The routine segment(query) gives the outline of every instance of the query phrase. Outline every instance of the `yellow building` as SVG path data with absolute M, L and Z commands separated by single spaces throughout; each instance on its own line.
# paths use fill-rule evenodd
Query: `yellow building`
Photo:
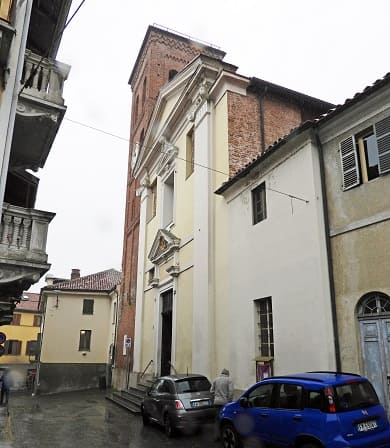
M 16 307 L 14 311 L 12 324 L 8 325 L 2 326 L 1 330 L 6 336 L 6 341 L 3 346 L 5 350 L 4 355 L 0 357 L 0 366 L 9 366 L 14 373 L 13 378 L 13 385 L 16 389 L 25 387 L 27 374 L 29 369 L 35 369 L 35 355 L 40 331 L 41 315 L 39 308 L 39 294 L 31 293 L 25 293 L 23 297 L 25 300 L 21 301 Z

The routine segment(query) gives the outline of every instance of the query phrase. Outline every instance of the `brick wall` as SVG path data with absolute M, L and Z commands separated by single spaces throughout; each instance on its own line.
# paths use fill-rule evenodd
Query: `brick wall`
M 231 176 L 241 169 L 259 155 L 261 146 L 260 141 L 261 137 L 259 103 L 257 97 L 253 95 L 244 96 L 236 93 L 228 92 L 227 100 L 228 108 L 228 137 L 229 159 L 229 175 Z
M 295 103 L 287 99 L 273 95 L 266 95 L 263 100 L 264 120 L 265 150 L 280 138 L 289 133 L 291 129 L 301 124 L 302 120 L 301 108 Z

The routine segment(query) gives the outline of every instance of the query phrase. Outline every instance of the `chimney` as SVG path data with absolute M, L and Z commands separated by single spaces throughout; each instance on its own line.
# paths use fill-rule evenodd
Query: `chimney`
M 71 272 L 71 280 L 80 278 L 80 269 L 75 269 L 73 268 Z

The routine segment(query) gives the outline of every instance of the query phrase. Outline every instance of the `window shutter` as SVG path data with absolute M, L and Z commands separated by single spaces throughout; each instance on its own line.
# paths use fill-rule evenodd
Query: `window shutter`
M 342 172 L 343 179 L 343 183 L 342 187 L 344 191 L 356 186 L 360 184 L 360 177 L 355 140 L 353 136 L 351 136 L 346 139 L 340 142 L 340 152 Z
M 390 116 L 375 124 L 375 132 L 377 140 L 378 151 L 379 159 L 379 173 L 382 174 L 390 172 Z

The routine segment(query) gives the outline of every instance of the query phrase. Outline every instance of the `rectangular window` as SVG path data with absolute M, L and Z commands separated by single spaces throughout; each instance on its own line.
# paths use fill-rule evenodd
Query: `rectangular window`
M 4 352 L 5 355 L 20 355 L 21 353 L 21 346 L 22 342 L 17 340 L 6 340 L 4 347 L 5 351 Z
M 174 175 L 173 171 L 164 183 L 163 200 L 163 217 L 162 227 L 165 228 L 169 226 L 173 222 L 174 204 Z
M 149 195 L 147 205 L 147 219 L 148 221 L 152 219 L 152 218 L 156 216 L 157 202 L 157 181 L 155 180 L 152 184 L 149 189 Z
M 254 225 L 261 221 L 265 220 L 267 216 L 266 207 L 266 193 L 265 182 L 263 182 L 254 189 L 252 191 L 252 200 L 253 222 Z
M 26 355 L 36 355 L 37 353 L 38 341 L 34 340 L 30 340 L 32 341 L 27 341 L 26 350 Z
M 80 332 L 79 351 L 90 351 L 91 335 L 91 330 L 81 330 Z
M 274 355 L 273 321 L 272 310 L 272 301 L 270 297 L 268 298 L 260 299 L 255 301 L 255 303 L 257 314 L 257 324 L 258 346 L 258 352 L 261 357 L 273 357 Z
M 39 315 L 34 315 L 33 327 L 34 326 L 35 326 L 39 327 L 41 324 L 41 316 Z
M 351 136 L 340 142 L 340 151 L 341 165 L 343 180 L 343 190 L 347 190 L 363 183 L 366 183 L 384 174 L 390 172 L 390 116 L 359 133 Z
M 86 315 L 93 315 L 94 311 L 94 300 L 92 299 L 84 299 L 83 302 L 83 314 Z
M 194 128 L 192 128 L 189 132 L 186 137 L 186 180 L 194 171 Z
M 13 319 L 11 323 L 11 325 L 20 325 L 21 318 L 21 314 L 13 314 Z

